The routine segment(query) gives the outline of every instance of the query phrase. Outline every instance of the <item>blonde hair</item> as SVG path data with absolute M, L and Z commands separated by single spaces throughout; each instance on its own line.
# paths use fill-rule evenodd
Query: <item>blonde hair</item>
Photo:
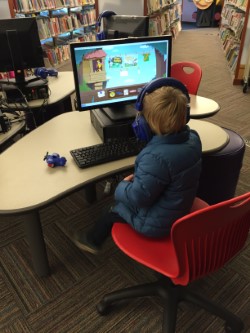
M 186 124 L 186 119 L 187 105 L 188 101 L 186 95 L 182 93 L 182 91 L 176 88 L 169 86 L 163 86 L 150 93 L 145 95 L 143 101 L 143 109 L 142 113 L 151 129 L 155 134 L 161 135 L 179 132 Z

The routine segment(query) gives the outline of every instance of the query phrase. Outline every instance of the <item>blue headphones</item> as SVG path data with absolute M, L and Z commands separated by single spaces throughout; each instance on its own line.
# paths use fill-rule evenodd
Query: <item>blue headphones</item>
M 185 85 L 181 82 L 173 78 L 160 78 L 151 81 L 143 87 L 138 96 L 135 107 L 137 111 L 142 111 L 143 107 L 143 100 L 146 93 L 150 93 L 159 88 L 163 86 L 168 86 L 176 88 L 182 91 L 182 92 L 187 98 L 189 104 L 190 100 L 190 97 L 187 89 Z M 140 140 L 148 142 L 152 138 L 153 134 L 147 122 L 142 114 L 138 114 L 135 120 L 132 124 L 133 129 L 136 137 Z M 187 103 L 186 116 L 186 124 L 190 119 L 190 107 Z
M 101 13 L 100 14 L 98 17 L 96 24 L 97 30 L 98 32 L 96 36 L 97 36 L 97 40 L 102 40 L 106 39 L 106 36 L 104 31 L 100 31 L 100 29 L 102 22 L 102 18 L 107 18 L 111 16 L 116 15 L 116 13 L 112 11 L 106 10 Z

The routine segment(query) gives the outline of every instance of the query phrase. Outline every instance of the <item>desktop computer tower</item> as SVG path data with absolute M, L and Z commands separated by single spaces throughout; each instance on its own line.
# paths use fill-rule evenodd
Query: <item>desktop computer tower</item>
M 132 137 L 135 135 L 132 128 L 132 124 L 134 120 L 134 119 L 121 120 L 117 121 L 113 121 L 107 116 L 103 110 L 99 109 L 95 109 L 95 110 L 90 111 L 90 116 L 92 125 L 93 125 L 103 142 L 107 142 L 113 139 L 118 138 L 125 138 Z

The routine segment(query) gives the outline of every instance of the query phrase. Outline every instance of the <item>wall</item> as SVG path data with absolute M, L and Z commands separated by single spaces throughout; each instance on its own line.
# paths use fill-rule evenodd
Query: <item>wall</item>
M 244 43 L 244 47 L 241 59 L 241 64 L 245 64 L 250 66 L 250 13 L 249 11 L 248 20 L 248 21 L 245 39 Z
M 183 0 L 182 3 L 182 19 L 181 17 L 182 22 L 196 22 L 196 19 L 194 15 L 193 16 L 194 12 L 197 12 L 197 8 L 194 3 L 193 1 L 187 0 Z
M 98 4 L 99 6 L 99 13 L 100 13 L 105 10 L 111 10 L 120 15 L 143 15 L 143 7 L 144 1 L 142 0 L 99 0 Z
M 10 14 L 8 2 L 8 0 L 0 0 L 0 19 L 4 19 L 12 17 L 10 15 Z

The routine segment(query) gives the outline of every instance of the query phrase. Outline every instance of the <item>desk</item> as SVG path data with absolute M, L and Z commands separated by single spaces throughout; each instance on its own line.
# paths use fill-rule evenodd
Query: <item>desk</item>
M 218 103 L 211 99 L 196 95 L 191 95 L 190 93 L 190 117 L 193 118 L 204 118 L 212 116 L 217 113 L 220 109 L 220 107 Z
M 40 277 L 49 274 L 49 266 L 39 216 L 39 210 L 57 200 L 83 187 L 116 173 L 121 172 L 133 167 L 135 156 L 85 169 L 79 169 L 68 151 L 72 149 L 99 143 L 102 142 L 90 121 L 89 111 L 81 112 L 76 111 L 60 115 L 47 122 L 25 136 L 0 155 L 0 174 L 4 175 L 0 180 L 0 215 L 21 214 L 26 215 L 26 233 L 30 246 L 34 269 Z M 228 135 L 224 130 L 213 124 L 198 120 L 190 120 L 190 127 L 196 129 L 200 135 L 204 153 L 221 149 L 228 141 Z M 57 152 L 62 156 L 66 156 L 67 162 L 66 167 L 49 168 L 43 158 L 47 151 L 50 153 Z M 13 177 L 13 169 L 18 165 L 19 177 Z
M 3 146 L 11 140 L 20 132 L 25 129 L 25 120 L 20 120 L 22 121 L 15 122 L 11 124 L 11 129 L 5 133 L 0 133 L 0 153 L 1 151 Z M 9 119 L 13 118 L 13 115 L 11 114 L 5 113 Z
M 72 111 L 71 99 L 71 95 L 75 92 L 75 87 L 73 74 L 72 70 L 67 72 L 59 72 L 57 77 L 48 77 L 48 84 L 50 92 L 50 97 L 46 100 L 41 99 L 30 101 L 28 103 L 28 107 L 32 110 L 36 120 L 37 125 L 41 125 L 41 124 L 55 116 L 68 111 Z M 18 104 L 9 104 L 9 107 L 18 110 L 24 110 L 28 108 Z M 43 114 L 39 115 L 38 111 L 44 108 L 46 109 L 46 116 Z

